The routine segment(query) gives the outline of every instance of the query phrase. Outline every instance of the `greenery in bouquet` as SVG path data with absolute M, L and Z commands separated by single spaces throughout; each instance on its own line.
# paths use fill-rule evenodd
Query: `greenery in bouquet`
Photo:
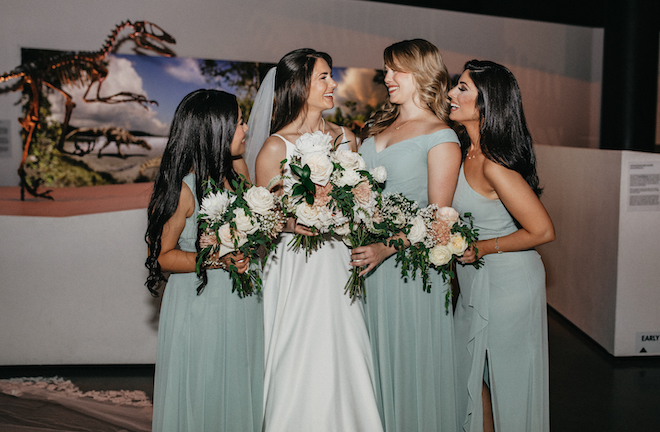
M 334 233 L 342 236 L 343 241 L 351 248 L 362 246 L 377 242 L 384 242 L 387 238 L 389 233 L 384 225 L 381 214 L 382 202 L 382 186 L 386 178 L 386 171 L 384 167 L 380 166 L 369 171 L 365 170 L 358 171 L 361 177 L 359 182 L 353 186 L 349 184 L 335 189 L 334 194 L 335 201 L 341 208 L 342 213 L 349 215 L 349 221 L 342 226 L 334 229 Z M 361 270 L 359 267 L 352 267 L 350 276 L 345 286 L 345 291 L 353 301 L 358 298 L 367 297 L 364 288 L 364 277 L 359 274 Z M 363 164 L 362 157 L 355 153 L 351 154 L 357 156 Z M 342 183 L 346 181 L 338 178 L 336 183 Z M 346 175 L 346 171 L 339 171 L 340 174 Z M 347 175 L 353 177 L 352 173 Z
M 265 188 L 252 185 L 241 176 L 241 180 L 232 182 L 233 191 L 219 188 L 211 178 L 205 182 L 205 190 L 198 218 L 199 225 L 203 233 L 200 242 L 201 250 L 197 257 L 196 270 L 198 276 L 203 267 L 217 264 L 213 257 L 221 257 L 230 252 L 241 251 L 250 262 L 250 268 L 240 275 L 236 266 L 232 264 L 226 270 L 230 273 L 232 280 L 232 292 L 237 292 L 241 298 L 260 292 L 263 283 L 259 274 L 260 260 L 259 248 L 264 248 L 266 257 L 275 246 L 274 241 L 283 229 L 285 220 L 280 199 Z
M 385 167 L 377 167 L 369 171 L 364 160 L 359 154 L 347 149 L 338 149 L 330 135 L 319 132 L 303 134 L 296 142 L 296 149 L 290 164 L 294 182 L 289 196 L 285 197 L 287 212 L 293 215 L 299 223 L 308 227 L 318 235 L 312 236 L 296 234 L 291 244 L 295 251 L 304 248 L 307 254 L 317 248 L 326 240 L 322 234 L 328 233 L 342 237 L 345 243 L 351 247 L 355 247 L 372 242 L 379 230 L 374 227 L 374 217 L 379 206 L 380 195 L 386 176 Z M 358 276 L 359 270 L 354 268 L 345 289 L 353 300 L 363 294 L 363 278 Z
M 442 275 L 444 281 L 455 279 L 454 265 L 457 258 L 461 257 L 467 248 L 476 244 L 478 237 L 478 230 L 473 227 L 473 221 L 470 213 L 465 213 L 462 218 L 457 211 L 450 207 L 438 207 L 435 203 L 419 210 L 409 221 L 410 228 L 406 236 L 411 245 L 404 251 L 399 252 L 396 260 L 402 264 L 402 278 L 411 275 L 414 280 L 418 273 L 421 274 L 423 290 L 427 292 L 431 292 L 431 284 L 428 271 L 432 268 Z M 446 307 L 448 308 L 451 297 L 451 290 L 449 289 L 446 295 Z M 478 269 L 482 264 L 480 260 L 472 264 Z

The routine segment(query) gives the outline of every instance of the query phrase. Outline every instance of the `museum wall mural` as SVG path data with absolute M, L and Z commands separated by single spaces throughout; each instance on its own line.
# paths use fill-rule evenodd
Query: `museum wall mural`
M 70 96 L 74 107 L 68 113 L 67 96 L 48 86 L 42 86 L 40 100 L 40 127 L 36 129 L 24 165 L 26 184 L 32 188 L 31 194 L 49 197 L 43 189 L 50 187 L 83 186 L 153 181 L 158 170 L 161 155 L 166 144 L 171 119 L 178 104 L 187 93 L 200 88 L 219 89 L 236 94 L 246 119 L 262 78 L 274 64 L 255 62 L 186 58 L 170 56 L 123 54 L 109 54 L 104 60 L 106 75 L 100 89 L 96 83 L 90 87 L 73 82 L 61 85 L 61 90 Z M 326 119 L 359 131 L 371 113 L 386 101 L 387 94 L 381 69 L 345 68 L 332 68 L 333 77 L 339 85 L 335 93 L 335 109 L 326 112 Z M 55 56 L 57 52 L 25 48 L 21 50 L 24 64 Z M 23 96 L 24 113 L 30 109 L 30 97 Z M 101 103 L 87 103 L 93 94 Z

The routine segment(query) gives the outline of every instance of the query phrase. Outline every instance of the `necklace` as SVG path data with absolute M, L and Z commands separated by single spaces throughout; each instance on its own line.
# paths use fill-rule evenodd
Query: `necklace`
M 469 160 L 475 159 L 477 155 L 478 151 L 479 150 L 475 150 L 474 154 L 470 156 L 470 152 L 468 150 L 468 153 L 466 159 Z
M 322 123 L 322 133 L 325 133 L 325 121 L 323 117 L 321 117 Z M 296 127 L 299 133 L 302 135 L 305 133 L 296 125 Z M 310 132 L 308 133 L 313 133 L 311 130 L 311 128 L 309 128 Z M 303 126 L 302 122 L 301 125 L 302 126 Z M 295 126 L 295 121 L 294 124 Z
M 400 128 L 404 126 L 408 123 L 416 119 L 411 119 L 407 121 L 406 121 L 400 125 L 396 127 L 395 126 L 395 130 L 399 130 Z

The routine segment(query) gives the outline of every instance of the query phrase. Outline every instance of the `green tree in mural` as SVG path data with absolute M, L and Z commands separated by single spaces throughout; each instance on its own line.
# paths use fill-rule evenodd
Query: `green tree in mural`
M 41 185 L 48 187 L 60 187 L 100 185 L 114 183 L 111 176 L 100 174 L 88 168 L 84 163 L 76 161 L 61 152 L 57 147 L 60 137 L 63 132 L 61 123 L 51 119 L 51 104 L 48 98 L 49 90 L 45 89 L 39 93 L 39 106 L 40 112 L 38 126 L 35 131 L 24 168 L 26 172 L 26 183 L 35 188 Z M 30 108 L 30 100 L 24 96 L 23 113 L 27 112 Z M 24 143 L 26 138 L 26 131 L 22 130 L 20 134 Z
M 271 63 L 251 62 L 220 62 L 213 60 L 200 60 L 200 69 L 208 83 L 214 83 L 224 88 L 230 88 L 236 95 L 243 114 L 244 118 L 248 119 L 257 92 L 260 85 L 268 71 L 275 65 Z

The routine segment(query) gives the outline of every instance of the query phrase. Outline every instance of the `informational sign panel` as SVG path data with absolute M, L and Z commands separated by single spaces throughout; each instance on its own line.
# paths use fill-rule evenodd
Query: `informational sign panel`
M 660 331 L 655 332 L 637 332 L 636 337 L 636 352 L 639 354 L 660 354 Z
M 629 182 L 628 193 L 628 211 L 660 211 L 660 163 L 644 161 L 645 162 L 630 162 L 628 169 Z

